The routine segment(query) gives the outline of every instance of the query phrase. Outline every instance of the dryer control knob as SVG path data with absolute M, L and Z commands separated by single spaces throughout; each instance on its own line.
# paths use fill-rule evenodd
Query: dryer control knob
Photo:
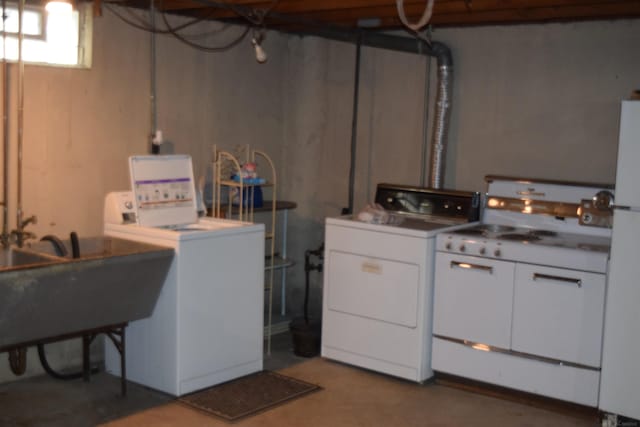
M 465 252 L 466 249 L 464 244 L 461 244 L 459 248 L 460 252 Z
M 451 242 L 447 242 L 445 246 L 445 249 L 450 250 L 452 249 L 452 245 Z
M 485 247 L 481 247 L 479 250 L 479 254 L 482 255 L 484 255 L 486 253 L 486 249 Z
M 494 254 L 495 257 L 499 257 L 501 256 L 501 252 L 500 249 L 495 249 Z

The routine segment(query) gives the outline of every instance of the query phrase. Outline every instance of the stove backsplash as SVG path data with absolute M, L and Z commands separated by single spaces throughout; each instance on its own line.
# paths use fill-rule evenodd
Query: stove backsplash
M 526 178 L 487 175 L 485 179 L 488 185 L 482 218 L 484 223 L 499 223 L 503 224 L 532 226 L 567 232 L 609 235 L 612 223 L 613 213 L 613 185 Z

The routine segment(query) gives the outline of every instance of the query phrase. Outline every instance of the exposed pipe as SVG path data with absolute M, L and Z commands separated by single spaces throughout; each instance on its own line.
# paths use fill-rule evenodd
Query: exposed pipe
M 17 131 L 18 135 L 17 150 L 17 224 L 18 232 L 22 231 L 20 226 L 23 222 L 22 189 L 22 169 L 24 118 L 24 63 L 22 54 L 23 52 L 23 16 L 25 0 L 19 0 L 18 45 L 18 127 Z
M 5 52 L 3 56 L 3 185 L 2 202 L 3 220 L 1 240 L 4 247 L 9 247 L 9 213 L 8 208 L 9 186 L 9 104 L 9 86 L 10 82 L 9 69 L 6 53 L 6 32 L 3 32 L 3 52 Z M 3 28 L 6 28 L 6 20 L 8 16 L 6 12 L 6 0 L 2 0 L 3 20 Z
M 431 165 L 429 179 L 430 188 L 441 189 L 443 186 L 446 158 L 446 150 L 448 135 L 452 86 L 452 67 L 449 65 L 438 65 L 438 83 L 436 101 L 436 106 L 431 149 Z
M 428 161 L 429 145 L 428 129 L 429 111 L 429 105 L 431 84 L 429 76 L 431 67 L 427 56 L 425 63 L 425 80 L 423 104 L 424 112 L 425 116 L 423 121 L 422 138 L 421 150 L 420 185 L 423 186 L 427 186 L 427 179 L 426 170 Z
M 344 214 L 352 214 L 354 205 L 355 168 L 356 164 L 357 134 L 358 113 L 359 93 L 360 70 L 361 50 L 361 43 L 359 37 L 356 43 L 355 71 L 354 84 L 353 106 L 352 111 L 352 125 L 350 155 L 349 183 L 348 192 L 348 206 L 347 210 L 342 212 Z
M 149 8 L 150 20 L 150 24 L 152 31 L 150 31 L 150 116 L 150 123 L 151 125 L 150 132 L 151 154 L 159 154 L 160 142 L 156 136 L 157 130 L 157 114 L 156 91 L 156 42 L 155 19 L 155 1 L 151 0 Z
M 322 28 L 311 32 L 297 33 L 302 36 L 309 35 L 345 42 L 356 43 L 360 40 L 361 45 L 377 48 L 427 55 L 436 58 L 438 70 L 438 87 L 435 106 L 436 110 L 433 130 L 429 179 L 429 187 L 440 190 L 443 186 L 445 161 L 451 104 L 453 63 L 450 49 L 445 44 L 435 41 L 428 43 L 424 40 L 370 32 L 352 32 L 330 28 Z

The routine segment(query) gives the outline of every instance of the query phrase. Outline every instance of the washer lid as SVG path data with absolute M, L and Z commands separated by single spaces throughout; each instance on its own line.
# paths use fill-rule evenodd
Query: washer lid
M 131 186 L 136 200 L 135 207 L 138 225 L 157 227 L 191 224 L 197 222 L 197 212 L 196 197 L 191 158 L 189 155 L 155 155 L 153 156 L 133 156 L 129 158 Z

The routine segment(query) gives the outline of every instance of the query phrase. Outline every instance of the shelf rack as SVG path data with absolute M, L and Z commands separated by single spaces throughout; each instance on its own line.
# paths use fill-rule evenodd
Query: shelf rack
M 254 222 L 254 215 L 257 211 L 270 212 L 270 220 L 266 225 L 265 236 L 269 248 L 265 258 L 265 290 L 268 296 L 268 309 L 265 333 L 267 340 L 267 355 L 271 354 L 274 269 L 285 268 L 290 265 L 284 251 L 285 259 L 277 260 L 275 250 L 276 210 L 278 206 L 277 197 L 277 181 L 274 163 L 268 155 L 264 152 L 246 147 L 244 161 L 256 163 L 260 160 L 264 160 L 263 165 L 267 164 L 271 176 L 266 182 L 257 184 L 250 183 L 242 177 L 242 164 L 234 155 L 227 151 L 219 150 L 214 145 L 213 150 L 213 174 L 214 178 L 212 215 L 218 217 L 236 218 L 241 221 Z M 272 196 L 271 201 L 263 202 L 263 207 L 255 208 L 256 187 L 260 187 L 260 191 L 264 188 L 271 188 Z M 222 187 L 227 187 L 227 201 L 223 203 L 222 198 Z M 230 170 L 240 179 L 236 180 L 228 179 Z M 237 203 L 233 202 L 237 199 Z

